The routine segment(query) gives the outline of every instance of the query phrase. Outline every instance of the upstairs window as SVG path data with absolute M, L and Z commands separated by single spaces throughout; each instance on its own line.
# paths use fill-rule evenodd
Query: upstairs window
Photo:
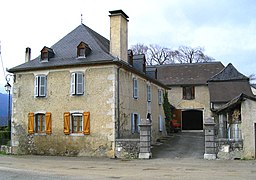
M 34 88 L 34 93 L 35 97 L 44 97 L 46 96 L 47 88 L 47 77 L 44 75 L 39 75 L 35 77 Z
M 150 102 L 151 102 L 152 97 L 151 88 L 151 87 L 148 83 L 147 88 L 147 101 Z
M 161 89 L 158 89 L 158 103 L 160 106 L 163 102 L 163 93 Z
M 138 98 L 138 80 L 135 78 L 133 78 L 133 98 L 136 99 Z
M 84 74 L 80 72 L 75 72 L 71 74 L 71 94 L 74 95 L 83 95 L 84 93 Z
M 35 134 L 33 133 L 40 134 L 51 134 L 52 130 L 51 123 L 51 114 L 50 112 L 42 113 L 36 113 L 30 112 L 28 116 L 28 133 L 31 134 Z
M 195 99 L 195 87 L 193 86 L 184 86 L 183 89 L 183 99 L 186 100 L 190 100 Z

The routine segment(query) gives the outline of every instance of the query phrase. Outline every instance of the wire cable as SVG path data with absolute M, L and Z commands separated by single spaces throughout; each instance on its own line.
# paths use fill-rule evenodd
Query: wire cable
M 0 58 L 3 72 L 4 78 L 5 80 L 6 73 L 5 75 L 5 70 L 2 57 L 1 50 L 1 40 L 0 43 Z

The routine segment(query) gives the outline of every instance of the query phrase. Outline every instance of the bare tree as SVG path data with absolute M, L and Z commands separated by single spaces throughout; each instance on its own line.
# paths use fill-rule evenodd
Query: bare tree
M 152 43 L 149 47 L 148 52 L 149 64 L 152 65 L 157 64 L 161 65 L 163 64 L 174 63 L 174 53 L 171 49 L 167 48 L 157 45 L 152 45 Z
M 192 48 L 193 47 L 184 46 L 180 46 L 178 50 L 174 51 L 176 52 L 176 60 L 180 63 L 196 63 L 205 62 L 209 62 L 214 60 L 213 58 L 208 56 L 203 53 L 204 51 L 204 49 L 200 47 Z
M 149 65 L 158 65 L 176 63 L 195 63 L 206 62 L 210 62 L 214 60 L 215 59 L 211 57 L 204 54 L 204 49 L 200 47 L 193 48 L 186 46 L 180 46 L 179 49 L 174 51 L 169 48 L 163 47 L 159 45 L 153 44 L 149 45 L 149 46 L 142 44 L 138 44 L 131 46 L 131 48 L 134 54 L 145 54 L 147 63 Z
M 131 50 L 132 50 L 134 54 L 145 54 L 146 55 L 148 50 L 148 46 L 143 44 L 137 43 L 139 44 L 133 45 L 131 46 Z
M 255 74 L 250 74 L 249 77 L 250 84 L 251 83 L 254 81 L 256 81 L 256 75 Z
M 170 63 L 174 63 L 175 56 L 175 52 L 168 48 L 163 47 L 155 44 L 154 45 L 152 44 L 148 46 L 147 46 L 143 44 L 138 44 L 131 46 L 131 48 L 134 54 L 145 54 L 147 63 L 149 65 L 153 65 L 157 64 L 160 65 Z

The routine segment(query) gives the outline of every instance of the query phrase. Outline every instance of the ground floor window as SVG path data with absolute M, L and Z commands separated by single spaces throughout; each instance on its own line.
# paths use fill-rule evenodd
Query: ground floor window
M 71 134 L 90 134 L 90 113 L 88 112 L 65 112 L 64 115 L 64 134 L 68 135 Z
M 74 133 L 82 133 L 83 129 L 83 117 L 81 113 L 80 114 L 76 113 L 75 114 L 71 114 L 71 132 Z
M 28 115 L 28 133 L 30 134 L 34 134 L 34 133 L 38 134 L 42 134 L 46 133 L 47 134 L 51 134 L 52 130 L 51 119 L 51 113 L 49 112 L 44 113 L 30 112 Z

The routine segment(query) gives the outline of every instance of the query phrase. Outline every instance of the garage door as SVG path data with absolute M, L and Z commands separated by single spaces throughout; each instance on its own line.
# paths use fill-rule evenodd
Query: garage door
M 185 110 L 187 111 L 182 111 L 182 130 L 203 130 L 203 112 L 199 110 Z

